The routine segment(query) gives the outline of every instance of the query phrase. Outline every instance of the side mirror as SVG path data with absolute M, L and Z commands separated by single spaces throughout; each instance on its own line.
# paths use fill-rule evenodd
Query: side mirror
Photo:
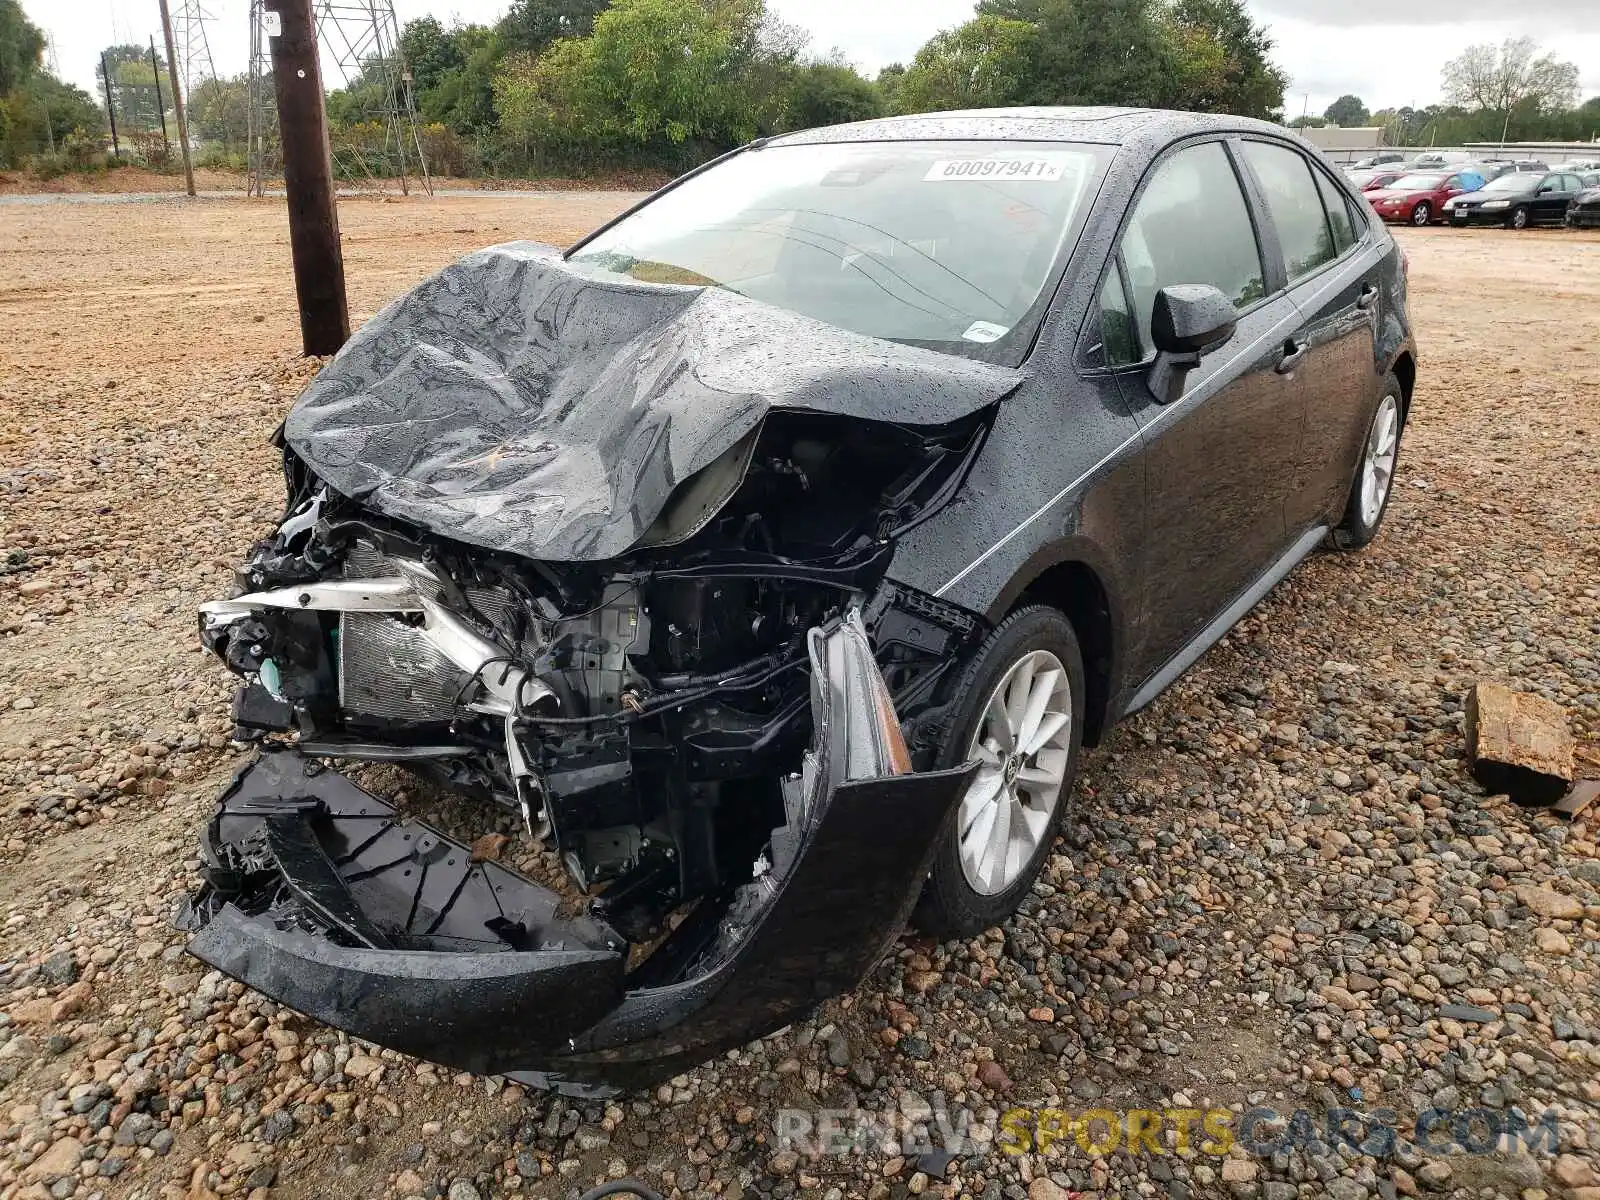
M 1214 286 L 1204 283 L 1166 286 L 1157 293 L 1152 310 L 1151 337 L 1158 354 L 1151 368 L 1149 386 L 1160 404 L 1172 403 L 1182 397 L 1188 375 L 1199 363 L 1203 356 L 1217 349 L 1232 337 L 1237 327 L 1237 312 L 1233 304 Z

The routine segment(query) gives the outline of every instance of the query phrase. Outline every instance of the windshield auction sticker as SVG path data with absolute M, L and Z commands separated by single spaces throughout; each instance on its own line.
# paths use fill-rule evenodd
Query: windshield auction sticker
M 993 157 L 935 161 L 924 177 L 924 181 L 1022 181 L 1059 182 L 1066 173 L 1067 156 L 1036 156 L 1021 158 L 1005 158 Z

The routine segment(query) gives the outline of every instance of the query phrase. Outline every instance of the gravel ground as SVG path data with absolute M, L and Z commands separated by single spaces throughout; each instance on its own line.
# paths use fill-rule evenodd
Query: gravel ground
M 866 984 L 805 1023 L 646 1094 L 603 1104 L 555 1100 L 500 1081 L 450 1074 L 343 1038 L 197 968 L 167 919 L 193 878 L 195 835 L 217 789 L 243 759 L 226 742 L 230 677 L 197 649 L 192 613 L 277 513 L 281 488 L 265 438 L 318 364 L 299 360 L 282 208 L 272 203 L 221 202 L 0 208 L 0 713 L 0 1197 L 428 1196 L 564 1195 L 625 1172 L 682 1194 L 849 1196 L 966 1195 L 1057 1200 L 1071 1191 L 1120 1196 L 1363 1197 L 1413 1193 L 1599 1199 L 1600 1095 L 1600 816 L 1568 825 L 1482 794 L 1462 767 L 1462 699 L 1474 679 L 1497 677 L 1565 704 L 1591 774 L 1600 774 L 1600 237 L 1405 230 L 1424 365 L 1386 532 L 1364 555 L 1318 555 L 1287 581 L 1169 694 L 1087 757 L 1077 802 L 1083 821 L 1017 919 L 966 945 L 907 942 Z M 864 1153 L 818 1160 L 779 1145 L 779 1109 L 854 1106 L 926 1117 L 926 1110 L 1245 1108 L 1395 1110 L 1403 1123 L 1428 1107 L 1557 1114 L 1562 1155 L 1379 1152 L 1086 1155 L 1067 1141 L 1047 1156 Z M 347 204 L 342 209 L 353 308 L 361 317 L 433 267 L 484 243 L 528 235 L 565 242 L 630 200 L 625 193 Z

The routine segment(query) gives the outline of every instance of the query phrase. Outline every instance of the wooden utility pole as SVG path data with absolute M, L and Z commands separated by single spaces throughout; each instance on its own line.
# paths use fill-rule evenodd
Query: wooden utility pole
M 102 75 L 105 82 L 107 110 L 113 144 L 113 156 L 120 158 L 120 151 L 113 97 L 113 85 L 106 56 L 102 52 Z
M 167 0 L 158 0 L 163 27 L 169 77 L 173 95 L 175 115 L 179 134 L 181 153 L 184 168 L 187 194 L 191 197 L 197 195 L 191 159 L 184 98 L 182 93 L 176 59 L 174 34 Z M 163 129 L 165 124 L 163 113 Z
M 164 146 L 167 154 L 170 159 L 170 141 L 165 113 L 165 106 L 161 89 L 159 68 L 157 56 L 152 36 L 150 40 L 150 61 L 155 88 L 158 113 L 160 117 Z
M 286 186 L 292 251 L 300 311 L 304 352 L 308 355 L 333 355 L 349 338 L 349 322 L 329 138 L 319 60 L 318 39 L 310 0 L 264 0 L 266 10 L 280 14 L 281 32 L 270 40 Z

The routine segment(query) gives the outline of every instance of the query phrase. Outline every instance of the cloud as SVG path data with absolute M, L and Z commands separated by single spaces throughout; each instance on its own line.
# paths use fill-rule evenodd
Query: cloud
M 1505 22 L 1509 7 L 1501 0 L 1406 0 L 1402 4 L 1391 0 L 1254 0 L 1254 6 L 1268 16 L 1289 18 L 1306 24 L 1347 29 L 1360 26 L 1452 26 L 1467 22 Z M 1515 8 L 1516 24 L 1532 36 L 1540 29 L 1577 31 L 1592 27 L 1595 15 L 1595 0 L 1538 0 L 1537 5 L 1523 5 Z

